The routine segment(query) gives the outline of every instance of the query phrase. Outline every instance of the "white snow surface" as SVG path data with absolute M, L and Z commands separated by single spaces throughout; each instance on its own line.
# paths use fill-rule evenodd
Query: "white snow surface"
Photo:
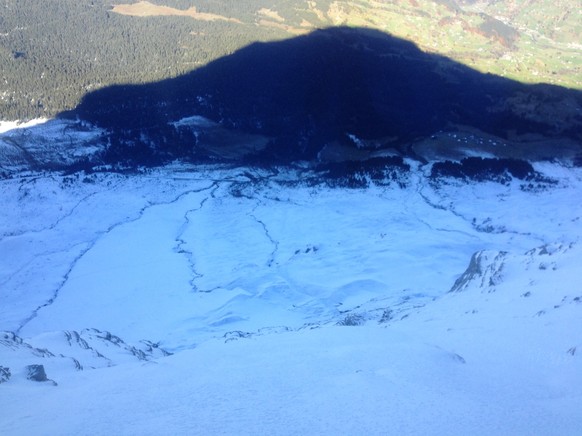
M 11 121 L 0 121 L 0 174 L 17 174 L 31 168 L 61 168 L 76 163 L 84 159 L 88 161 L 96 158 L 107 146 L 103 136 L 103 130 L 83 121 L 60 119 L 49 119 L 39 118 L 27 122 Z
M 404 188 L 394 185 L 345 190 L 305 182 L 305 171 L 286 169 L 277 171 L 177 164 L 129 175 L 108 173 L 62 175 L 54 172 L 22 173 L 0 181 L 0 332 L 0 387 L 0 435 L 170 435 L 182 434 L 275 435 L 336 434 L 477 435 L 576 435 L 582 427 L 582 222 L 582 170 L 548 163 L 535 166 L 555 184 L 468 182 L 446 179 L 431 184 L 426 168 L 413 163 Z M 27 365 L 43 364 L 49 381 L 27 380 Z M 9 368 L 10 376 L 2 383 L 2 369 Z
M 44 124 L 49 120 L 46 118 L 38 118 L 29 121 L 23 122 L 18 120 L 12 121 L 0 121 L 0 134 L 1 134 L 17 129 L 28 129 L 28 128 Z

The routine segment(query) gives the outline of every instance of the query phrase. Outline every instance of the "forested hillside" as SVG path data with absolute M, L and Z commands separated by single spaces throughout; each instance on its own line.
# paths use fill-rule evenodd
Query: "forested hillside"
M 0 120 L 27 119 L 43 116 L 51 117 L 64 110 L 74 108 L 86 92 L 112 84 L 145 83 L 181 75 L 254 42 L 280 40 L 331 26 L 346 26 L 371 28 L 415 42 L 423 51 L 441 54 L 478 70 L 528 82 L 551 83 L 574 88 L 582 88 L 582 60 L 579 36 L 582 31 L 582 13 L 573 1 L 532 0 L 524 7 L 514 0 L 494 1 L 444 0 L 343 1 L 321 0 L 247 0 L 227 1 L 205 0 L 163 0 L 115 2 L 111 0 L 62 0 L 49 2 L 34 0 L 1 0 L 0 8 Z
M 6 0 L 0 7 L 0 61 L 1 65 L 0 98 L 0 119 L 21 119 L 54 115 L 64 109 L 74 107 L 86 92 L 107 85 L 118 83 L 143 83 L 176 76 L 231 52 L 253 41 L 280 38 L 286 33 L 282 30 L 226 21 L 201 21 L 181 16 L 155 16 L 140 18 L 113 13 L 110 1 L 61 0 L 48 3 L 35 0 Z M 164 3 L 184 7 L 193 2 L 169 1 Z
M 199 159 L 199 151 L 206 155 L 208 137 L 216 136 L 195 119 L 190 125 L 185 120 L 202 116 L 232 132 L 262 136 L 268 144 L 251 158 L 267 163 L 315 159 L 331 147 L 376 150 L 380 148 L 406 147 L 420 138 L 428 138 L 444 131 L 472 128 L 507 141 L 547 140 L 552 150 L 559 139 L 580 141 L 582 137 L 582 92 L 552 85 L 530 85 L 493 75 L 484 74 L 442 56 L 424 52 L 411 42 L 368 28 L 334 27 L 275 42 L 255 43 L 179 77 L 142 85 L 123 85 L 107 87 L 87 94 L 73 111 L 60 115 L 70 120 L 81 119 L 110 132 L 106 162 L 140 164 L 159 163 L 181 157 Z M 341 160 L 349 156 L 341 151 Z

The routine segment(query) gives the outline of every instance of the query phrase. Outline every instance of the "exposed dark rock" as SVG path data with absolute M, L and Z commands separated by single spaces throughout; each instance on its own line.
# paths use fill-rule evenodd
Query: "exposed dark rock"
M 34 381 L 41 382 L 51 382 L 56 385 L 54 381 L 48 379 L 43 365 L 36 364 L 26 366 L 27 372 L 27 379 Z
M 471 281 L 483 275 L 483 268 L 481 263 L 482 252 L 477 252 L 472 255 L 469 265 L 465 271 L 455 282 L 453 286 L 449 292 L 459 292 L 464 290 Z
M 236 340 L 243 338 L 247 338 L 251 336 L 252 334 L 248 332 L 238 331 L 231 331 L 226 333 L 222 336 L 225 338 L 225 342 Z
M 365 319 L 362 315 L 351 313 L 353 314 L 348 314 L 345 318 L 338 322 L 337 323 L 338 326 L 359 326 L 365 324 Z
M 0 366 L 0 384 L 6 382 L 10 379 L 11 375 L 10 369 L 7 367 Z
M 380 320 L 379 319 L 379 323 L 383 323 L 391 321 L 394 317 L 394 314 L 392 309 L 387 308 L 387 309 L 384 310 Z
M 23 343 L 22 339 L 13 332 L 5 331 L 3 331 L 0 335 L 0 345 L 3 345 L 10 348 L 15 348 Z
M 140 342 L 145 348 L 145 352 L 149 358 L 158 352 L 163 356 L 168 356 L 172 355 L 172 353 L 168 351 L 165 350 L 159 346 L 159 343 L 155 343 L 151 341 L 145 340 L 140 341 Z
M 450 293 L 466 291 L 470 286 L 474 286 L 478 288 L 482 291 L 495 292 L 495 286 L 499 284 L 503 279 L 504 262 L 508 252 L 501 251 L 496 253 L 484 251 L 474 253 L 466 270 L 455 282 L 449 291 Z
M 27 372 L 27 379 L 38 382 L 47 382 L 57 387 L 57 383 L 55 381 L 48 379 L 48 378 L 43 365 L 36 364 L 26 366 Z

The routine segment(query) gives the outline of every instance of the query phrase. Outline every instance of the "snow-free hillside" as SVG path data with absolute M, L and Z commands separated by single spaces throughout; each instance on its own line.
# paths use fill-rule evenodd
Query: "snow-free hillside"
M 545 178 L 533 183 L 514 179 L 508 184 L 429 177 L 430 168 L 411 161 L 412 171 L 402 173 L 398 182 L 361 189 L 334 188 L 305 169 L 261 169 L 174 165 L 130 175 L 107 173 L 61 175 L 56 173 L 21 173 L 0 181 L 0 331 L 0 400 L 0 434 L 68 434 L 577 434 L 582 425 L 582 282 L 579 265 L 582 258 L 582 170 L 549 163 L 534 165 Z M 43 365 L 48 381 L 29 381 L 30 365 Z

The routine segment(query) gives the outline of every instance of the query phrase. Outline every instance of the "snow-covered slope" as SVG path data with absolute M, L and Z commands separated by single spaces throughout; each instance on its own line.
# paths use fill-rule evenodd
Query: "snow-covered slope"
M 34 168 L 39 169 L 60 169 L 80 162 L 93 160 L 106 149 L 106 141 L 104 137 L 104 131 L 85 122 L 61 119 L 36 119 L 25 123 L 0 121 L 0 175 L 16 173 Z
M 536 169 L 553 182 L 469 182 L 428 176 L 430 168 L 411 161 L 412 170 L 395 183 L 363 189 L 332 188 L 303 169 L 267 170 L 176 165 L 129 175 L 106 173 L 85 174 L 23 173 L 0 181 L 0 303 L 0 371 L 0 434 L 576 434 L 582 424 L 582 282 L 580 278 L 582 170 L 553 164 L 536 164 Z M 43 365 L 48 381 L 39 383 L 27 379 L 31 365 Z

